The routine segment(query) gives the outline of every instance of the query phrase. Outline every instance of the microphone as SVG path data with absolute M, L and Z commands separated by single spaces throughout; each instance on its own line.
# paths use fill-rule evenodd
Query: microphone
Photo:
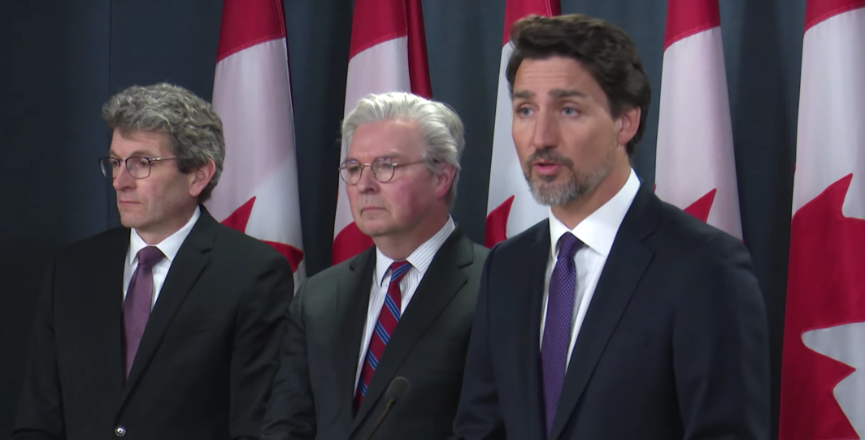
M 409 388 L 409 382 L 405 377 L 399 376 L 394 378 L 386 391 L 386 406 L 383 412 L 367 435 L 362 440 L 369 440 L 377 429 L 395 403 L 404 398 Z

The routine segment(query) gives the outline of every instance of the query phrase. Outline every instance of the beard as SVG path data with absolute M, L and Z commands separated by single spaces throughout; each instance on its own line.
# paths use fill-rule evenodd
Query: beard
M 614 155 L 614 148 L 609 151 L 600 167 L 592 170 L 579 170 L 575 168 L 572 160 L 558 154 L 547 148 L 537 150 L 523 162 L 523 172 L 533 196 L 538 203 L 547 206 L 562 206 L 579 199 L 596 188 L 609 173 L 613 165 Z M 568 173 L 567 180 L 562 183 L 554 183 L 559 175 L 545 176 L 535 176 L 533 170 L 533 164 L 541 160 L 562 166 L 564 172 Z

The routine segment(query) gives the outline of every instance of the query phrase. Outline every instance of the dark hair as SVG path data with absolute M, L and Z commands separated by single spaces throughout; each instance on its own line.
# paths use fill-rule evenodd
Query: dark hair
M 629 36 L 621 29 L 603 20 L 580 14 L 571 14 L 552 17 L 529 16 L 516 21 L 510 29 L 510 40 L 515 45 L 505 73 L 512 93 L 517 70 L 524 59 L 544 59 L 556 56 L 571 58 L 579 62 L 599 84 L 608 99 L 611 115 L 616 119 L 628 108 L 640 108 L 641 114 L 638 128 L 634 136 L 625 146 L 629 157 L 633 155 L 645 129 L 645 123 L 651 98 L 651 90 L 636 49 Z

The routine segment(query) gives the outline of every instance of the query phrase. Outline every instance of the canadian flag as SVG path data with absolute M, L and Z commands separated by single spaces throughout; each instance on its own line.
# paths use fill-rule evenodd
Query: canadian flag
M 421 5 L 420 0 L 356 0 L 354 7 L 346 89 L 345 116 L 351 111 L 359 100 L 368 94 L 395 91 L 409 92 L 428 98 L 432 96 L 430 83 Z M 351 258 L 372 245 L 372 240 L 361 232 L 354 223 L 346 192 L 345 182 L 340 179 L 335 221 L 332 264 L 336 264 Z M 345 152 L 341 151 L 340 164 L 345 160 Z
M 508 62 L 514 49 L 509 34 L 511 26 L 520 19 L 528 15 L 553 16 L 560 14 L 560 0 L 506 0 L 503 43 L 498 81 L 498 90 L 495 120 L 486 224 L 485 229 L 485 246 L 492 247 L 497 243 L 517 234 L 546 218 L 549 212 L 548 208 L 536 202 L 525 180 L 522 167 L 516 152 L 511 132 L 513 113 L 509 86 L 505 75 Z
M 779 440 L 845 439 L 865 439 L 865 147 L 865 123 L 865 0 L 808 0 L 806 7 L 798 124 L 797 154 L 793 194 L 793 209 L 781 379 Z
M 659 127 L 656 157 L 656 192 L 659 197 L 700 219 L 740 239 L 742 234 L 732 134 L 718 4 L 717 0 L 668 0 L 660 104 Z
M 281 0 L 224 0 L 213 94 L 213 105 L 223 122 L 226 145 L 225 166 L 219 182 L 206 206 L 213 215 L 224 224 L 268 243 L 288 259 L 294 272 L 296 288 L 305 277 L 299 205 L 297 170 L 286 38 Z

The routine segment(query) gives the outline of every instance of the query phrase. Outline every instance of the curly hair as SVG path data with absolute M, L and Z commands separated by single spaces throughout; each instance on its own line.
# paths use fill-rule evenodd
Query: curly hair
M 186 173 L 205 165 L 211 160 L 215 163 L 215 171 L 210 181 L 198 197 L 199 203 L 208 200 L 219 180 L 223 167 L 225 155 L 225 145 L 222 122 L 210 104 L 182 87 L 164 83 L 147 86 L 132 86 L 111 97 L 102 109 L 102 117 L 107 125 L 112 131 L 117 130 L 124 134 L 134 132 L 161 132 L 167 134 L 173 154 L 177 157 L 177 167 L 181 172 Z

